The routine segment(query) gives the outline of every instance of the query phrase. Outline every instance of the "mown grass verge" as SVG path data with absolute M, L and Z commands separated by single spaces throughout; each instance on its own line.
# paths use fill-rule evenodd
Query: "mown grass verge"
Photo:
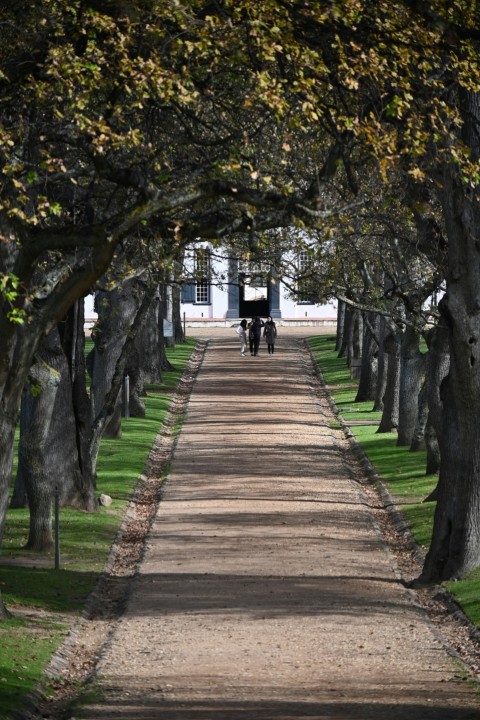
M 21 705 L 26 695 L 35 688 L 45 667 L 67 633 L 71 624 L 80 614 L 102 571 L 119 528 L 133 490 L 142 471 L 155 438 L 162 426 L 175 389 L 195 346 L 195 340 L 189 338 L 186 343 L 167 351 L 167 356 L 175 369 L 164 373 L 163 385 L 150 387 L 146 399 L 146 417 L 124 419 L 122 423 L 122 438 L 102 440 L 98 464 L 97 494 L 106 493 L 112 498 L 112 504 L 94 514 L 66 509 L 60 510 L 60 569 L 55 570 L 54 555 L 42 556 L 24 552 L 24 547 L 28 534 L 29 515 L 26 509 L 8 510 L 0 560 L 0 585 L 3 598 L 13 617 L 0 624 L 0 719 Z
M 430 541 L 433 522 L 434 502 L 423 502 L 436 485 L 437 475 L 425 475 L 426 457 L 424 452 L 411 452 L 408 447 L 396 447 L 397 437 L 394 433 L 376 434 L 381 413 L 373 412 L 371 402 L 356 403 L 357 383 L 351 377 L 344 358 L 338 358 L 335 349 L 335 336 L 322 335 L 309 338 L 308 343 L 324 378 L 326 384 L 340 413 L 387 488 L 404 517 L 418 545 L 426 552 Z M 447 588 L 474 624 L 480 627 L 480 570 L 477 570 L 464 579 L 453 583 L 446 583 Z

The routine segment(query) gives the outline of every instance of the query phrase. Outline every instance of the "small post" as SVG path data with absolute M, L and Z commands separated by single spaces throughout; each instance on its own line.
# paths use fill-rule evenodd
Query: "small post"
M 56 484 L 54 487 L 54 506 L 55 528 L 54 540 L 55 548 L 55 568 L 57 571 L 60 567 L 60 557 L 59 534 L 59 501 L 60 493 L 59 486 Z
M 186 314 L 184 310 L 183 315 L 183 325 L 184 341 L 186 338 Z
M 123 414 L 122 412 L 124 418 L 129 418 L 129 376 L 127 373 L 124 377 L 123 390 Z

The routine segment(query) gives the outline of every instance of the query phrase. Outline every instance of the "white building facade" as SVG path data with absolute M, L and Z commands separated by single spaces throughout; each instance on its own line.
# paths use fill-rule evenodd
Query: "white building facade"
M 264 318 L 270 315 L 280 325 L 336 325 L 336 303 L 321 305 L 310 302 L 308 296 L 304 297 L 300 293 L 293 296 L 269 264 L 243 261 L 235 257 L 226 257 L 213 250 L 206 242 L 188 250 L 185 260 L 185 273 L 187 281 L 183 284 L 181 294 L 181 314 L 186 326 L 192 327 L 204 325 L 229 326 L 244 318 L 248 319 L 257 315 Z M 302 258 L 298 257 L 298 263 L 301 269 Z

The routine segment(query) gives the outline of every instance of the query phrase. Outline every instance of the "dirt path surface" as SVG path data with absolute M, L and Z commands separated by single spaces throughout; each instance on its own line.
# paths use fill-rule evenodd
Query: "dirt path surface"
M 348 444 L 341 432 L 331 428 L 333 417 L 327 399 L 312 386 L 308 354 L 292 334 L 279 338 L 275 356 L 240 357 L 235 339 L 224 332 L 210 340 L 190 400 L 158 511 L 150 531 L 144 556 L 130 591 L 127 607 L 98 660 L 95 691 L 74 714 L 89 720 L 298 720 L 309 718 L 343 720 L 471 720 L 480 718 L 480 697 L 476 689 L 460 678 L 459 667 L 450 656 L 414 594 L 399 582 L 394 563 L 367 503 L 363 487 L 348 462 Z

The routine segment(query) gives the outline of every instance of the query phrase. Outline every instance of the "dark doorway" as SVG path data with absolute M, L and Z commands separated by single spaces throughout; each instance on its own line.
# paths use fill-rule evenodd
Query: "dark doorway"
M 241 274 L 239 278 L 239 317 L 251 318 L 257 315 L 264 318 L 268 316 L 270 312 L 270 285 L 269 278 L 262 274 L 254 275 Z

